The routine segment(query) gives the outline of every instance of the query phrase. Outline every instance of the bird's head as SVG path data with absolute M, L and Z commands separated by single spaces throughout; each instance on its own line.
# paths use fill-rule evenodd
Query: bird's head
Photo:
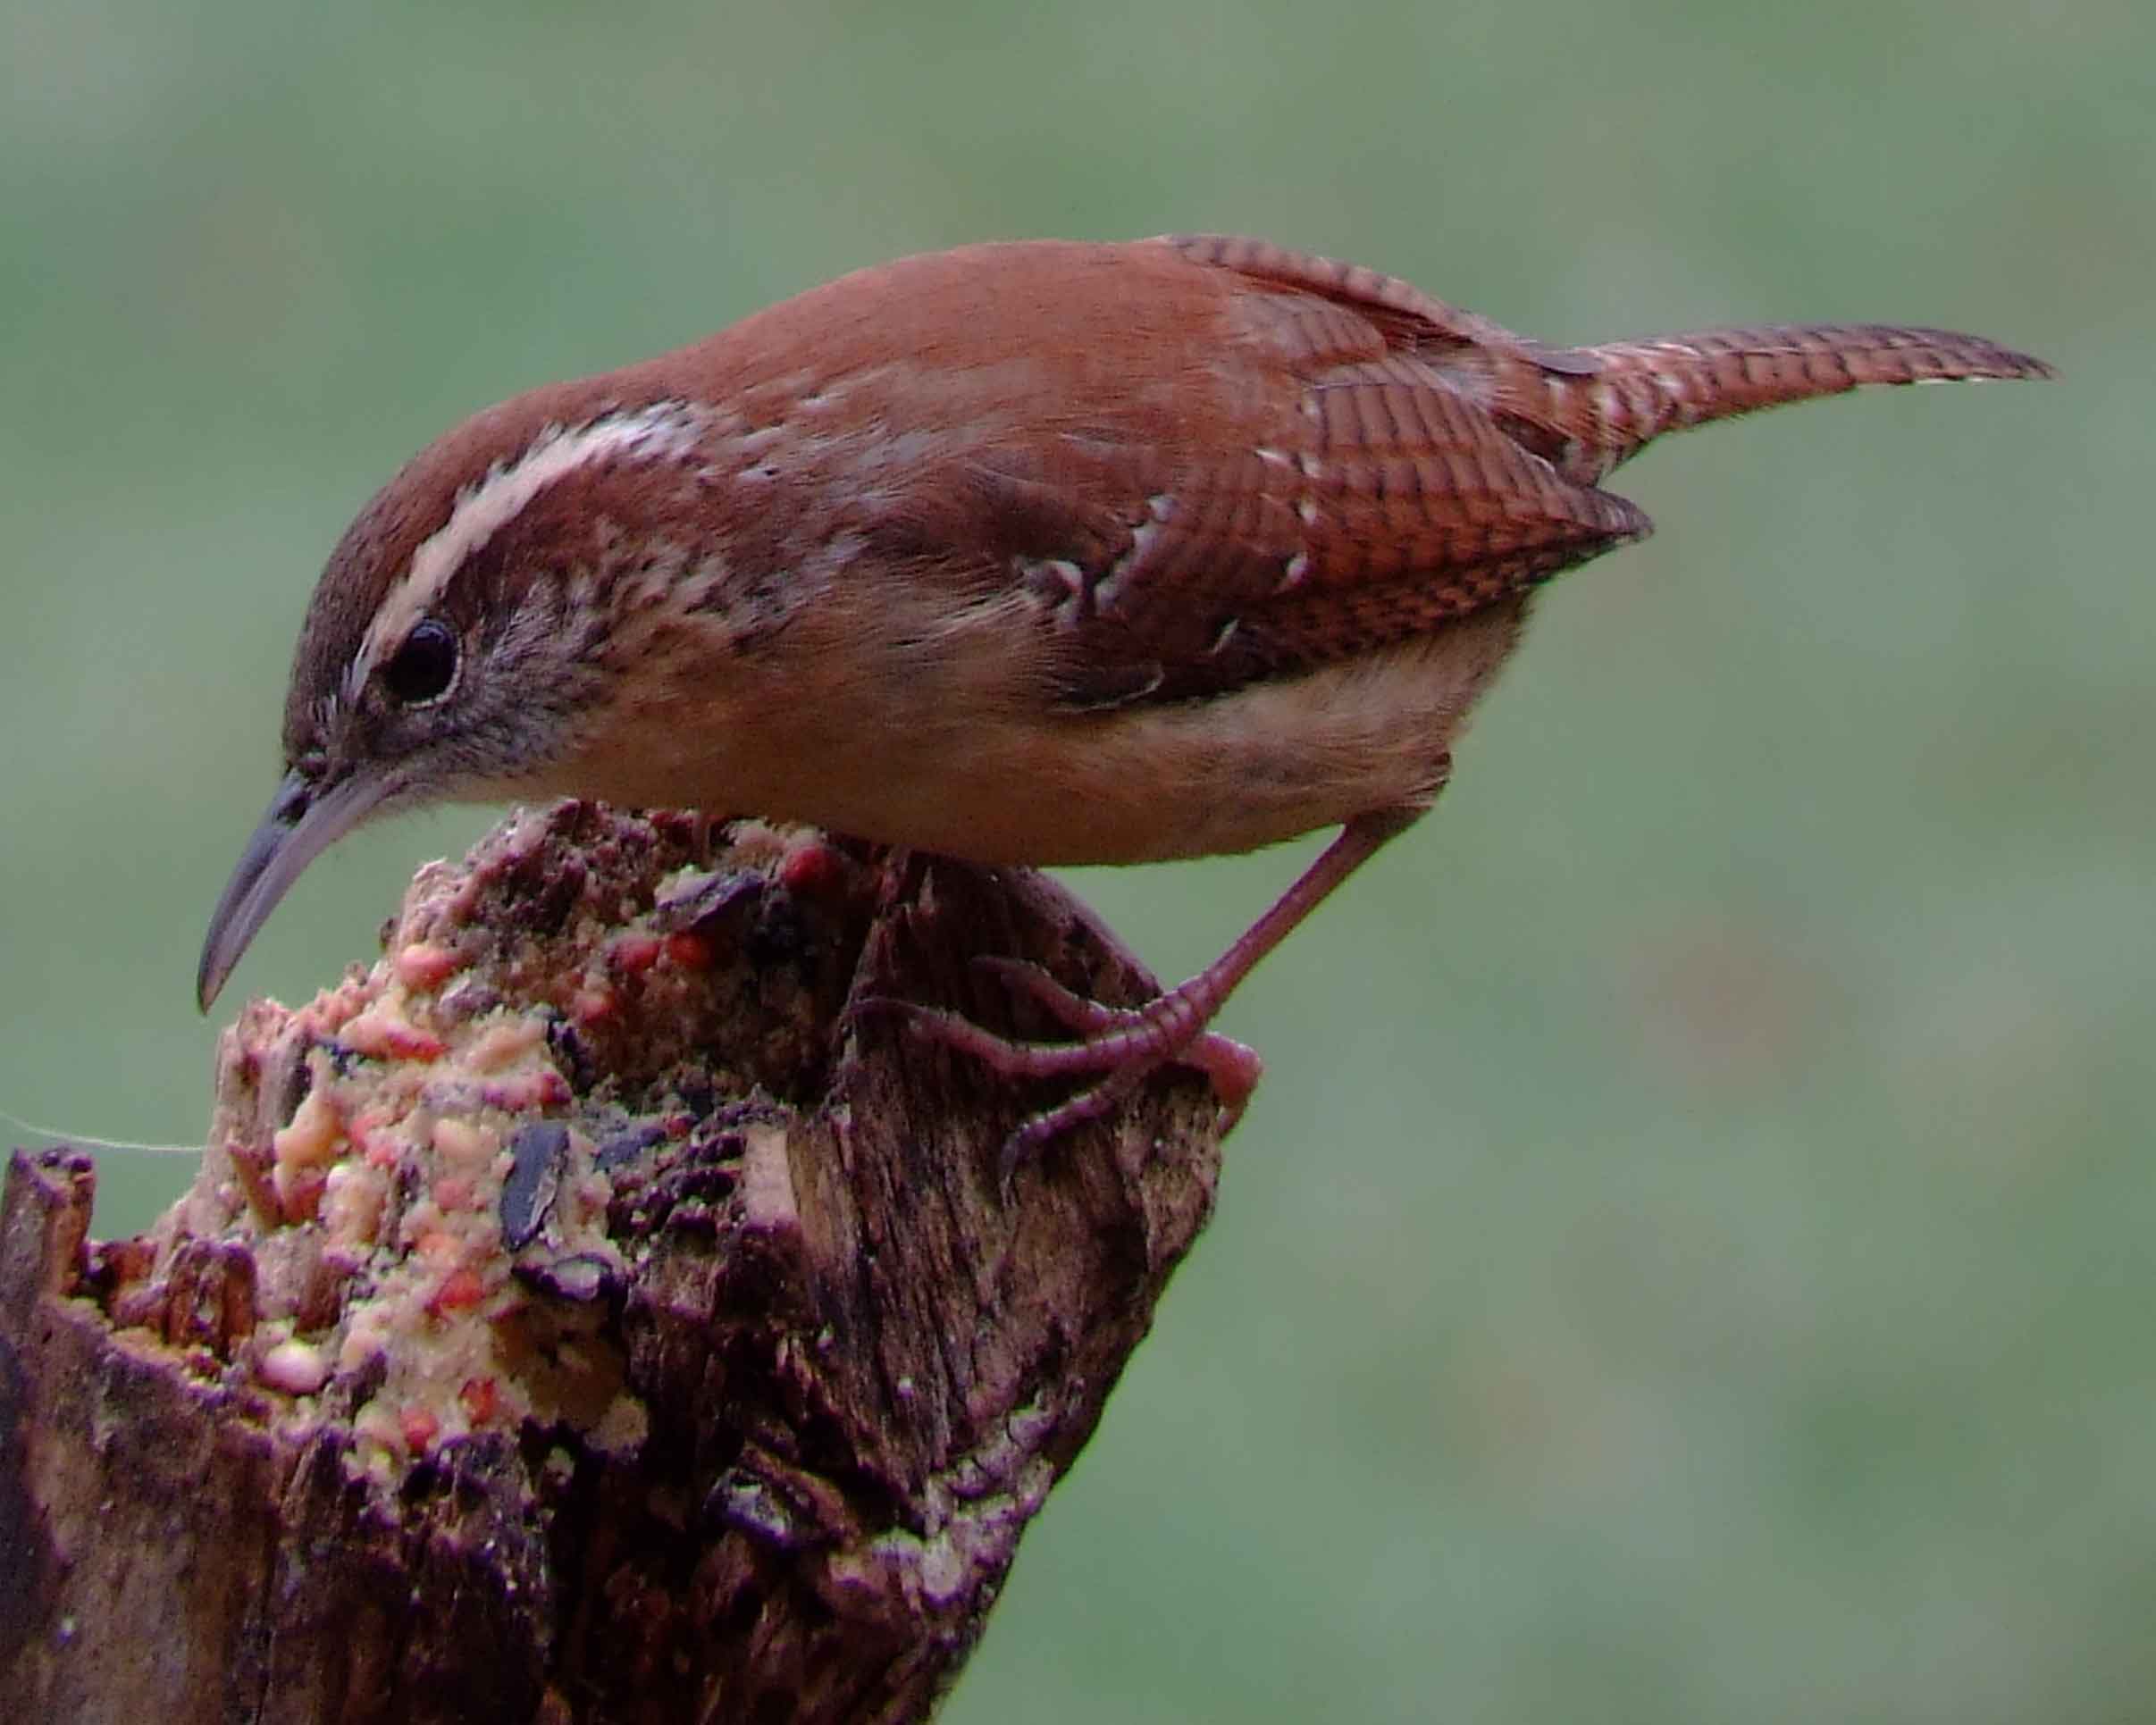
M 206 1010 L 273 909 L 312 859 L 366 819 L 394 808 L 563 791 L 609 682 L 621 612 L 693 574 L 694 539 L 657 530 L 671 512 L 693 519 L 696 488 L 709 478 L 695 455 L 709 414 L 681 400 L 580 400 L 578 385 L 524 396 L 476 416 L 420 454 L 366 506 L 333 551 L 313 596 L 296 651 L 283 720 L 284 776 L 214 911 L 197 971 L 197 998 Z

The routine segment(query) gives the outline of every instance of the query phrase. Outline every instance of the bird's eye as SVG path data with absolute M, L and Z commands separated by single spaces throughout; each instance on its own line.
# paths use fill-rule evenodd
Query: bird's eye
M 405 705 L 419 705 L 436 699 L 447 691 L 457 670 L 458 647 L 456 634 L 445 623 L 429 617 L 417 624 L 396 651 L 381 667 L 380 674 L 383 686 L 394 699 Z

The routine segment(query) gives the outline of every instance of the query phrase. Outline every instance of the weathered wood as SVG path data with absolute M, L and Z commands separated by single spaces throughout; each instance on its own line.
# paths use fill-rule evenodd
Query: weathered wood
M 747 991 L 784 1021 L 738 1024 L 737 1047 L 798 1045 L 790 1079 L 715 1103 L 685 1140 L 616 1190 L 609 1223 L 628 1260 L 591 1345 L 613 1350 L 649 1423 L 641 1442 L 609 1453 L 563 1422 L 468 1435 L 368 1469 L 351 1420 L 366 1386 L 298 1402 L 264 1387 L 256 1311 L 315 1224 L 264 1227 L 279 1202 L 234 1100 L 291 1118 L 271 1075 L 230 1069 L 220 1110 L 226 1208 L 197 1207 L 142 1242 L 90 1244 L 91 1165 L 70 1153 L 13 1158 L 0 1219 L 0 1686 L 11 1719 L 207 1721 L 902 1721 L 924 1716 L 976 1642 L 1025 1527 L 1089 1435 L 1170 1273 L 1209 1214 L 1219 1158 L 1208 1091 L 1187 1073 L 1162 1077 L 1107 1126 L 1073 1135 L 1001 1193 L 996 1152 L 1028 1098 L 854 1005 L 875 996 L 945 1003 L 1039 1032 L 969 960 L 984 951 L 1036 959 L 1068 984 L 1112 1001 L 1142 999 L 1154 984 L 1073 901 L 1040 876 L 988 874 L 933 859 L 860 858 L 874 887 L 857 913 L 802 909 L 840 985 Z M 495 879 L 507 916 L 559 884 L 558 864 L 623 843 L 628 817 L 568 807 Z M 768 962 L 805 975 L 797 942 Z

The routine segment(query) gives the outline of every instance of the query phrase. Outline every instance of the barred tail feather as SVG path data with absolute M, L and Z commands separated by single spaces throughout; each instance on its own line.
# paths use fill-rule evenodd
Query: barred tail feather
M 1591 375 L 1550 377 L 1548 388 L 1560 398 L 1563 429 L 1581 446 L 1605 452 L 1604 473 L 1662 433 L 1785 404 L 1867 387 L 1967 380 L 2046 378 L 2055 374 L 2047 363 L 1973 335 L 1925 328 L 1851 324 L 1734 327 L 1599 345 L 1582 351 L 1596 363 Z

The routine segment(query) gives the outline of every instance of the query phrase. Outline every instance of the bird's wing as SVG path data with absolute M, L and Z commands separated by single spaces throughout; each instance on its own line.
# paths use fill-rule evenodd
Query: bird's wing
M 1522 372 L 1569 379 L 1595 367 L 1594 356 L 1542 348 L 1386 277 L 1246 241 L 1175 239 L 1118 249 L 1132 263 L 1122 299 L 1110 280 L 1095 302 L 1064 297 L 1069 338 L 1088 348 L 1064 369 L 1053 416 L 1033 419 L 1022 437 L 985 439 L 936 481 L 940 505 L 912 527 L 963 536 L 1033 599 L 1059 701 L 1080 707 L 1203 697 L 1347 657 L 1439 628 L 1649 530 L 1646 515 L 1625 500 L 1568 479 L 1511 433 L 1491 406 L 1497 375 L 1515 396 Z

